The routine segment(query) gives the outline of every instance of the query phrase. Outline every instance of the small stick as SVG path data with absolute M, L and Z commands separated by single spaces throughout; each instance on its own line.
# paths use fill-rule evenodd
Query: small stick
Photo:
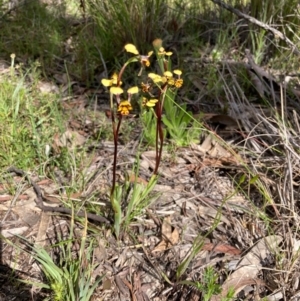
M 264 29 L 273 33 L 275 37 L 276 37 L 284 41 L 290 46 L 292 47 L 292 52 L 300 56 L 300 52 L 295 44 L 287 37 L 281 32 L 278 30 L 260 21 L 255 18 L 243 13 L 242 12 L 223 2 L 219 0 L 210 0 L 214 3 L 224 8 L 240 17 L 245 19 L 254 24 Z
M 28 182 L 30 184 L 33 186 L 35 193 L 37 197 L 35 200 L 37 207 L 44 211 L 62 213 L 72 215 L 72 210 L 67 208 L 57 207 L 45 206 L 43 203 L 43 198 L 42 193 L 39 186 L 22 170 L 18 169 L 15 167 L 11 167 L 6 171 L 9 173 L 14 173 L 20 176 L 23 176 Z M 87 216 L 89 219 L 103 223 L 107 224 L 111 224 L 109 220 L 108 220 L 104 217 L 95 214 L 89 213 L 85 213 L 84 211 L 80 211 L 75 214 L 79 217 L 83 217 Z

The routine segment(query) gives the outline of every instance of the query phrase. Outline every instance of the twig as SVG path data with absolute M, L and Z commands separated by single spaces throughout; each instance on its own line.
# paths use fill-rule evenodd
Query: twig
M 214 3 L 224 8 L 240 17 L 245 19 L 254 24 L 264 29 L 273 33 L 275 37 L 276 37 L 284 41 L 290 46 L 292 47 L 292 52 L 300 56 L 300 52 L 295 44 L 287 37 L 281 32 L 278 30 L 260 21 L 255 18 L 243 13 L 240 11 L 227 4 L 219 0 L 210 0 Z
M 39 186 L 28 176 L 29 175 L 22 170 L 21 170 L 14 167 L 10 167 L 7 171 L 9 173 L 14 173 L 20 176 L 23 176 L 28 182 L 30 184 L 33 186 L 35 193 L 37 197 L 35 200 L 37 207 L 44 211 L 51 212 L 55 212 L 67 214 L 72 215 L 72 210 L 67 208 L 45 206 L 43 203 L 43 198 L 42 193 Z M 103 223 L 108 224 L 111 222 L 104 217 L 95 214 L 87 213 L 83 212 L 85 211 L 80 211 L 75 214 L 79 217 L 83 217 L 87 216 L 89 219 Z

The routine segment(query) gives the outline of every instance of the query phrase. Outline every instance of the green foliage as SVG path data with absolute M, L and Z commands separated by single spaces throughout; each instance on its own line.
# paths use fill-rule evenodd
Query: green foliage
M 123 195 L 123 187 L 120 185 L 119 185 L 116 183 L 114 188 L 111 193 L 111 203 L 114 213 L 114 229 L 116 237 L 119 237 L 121 227 L 122 217 L 121 203 Z
M 130 223 L 134 218 L 138 216 L 151 204 L 157 199 L 159 195 L 152 193 L 157 181 L 157 176 L 152 176 L 148 184 L 136 182 L 135 180 L 132 184 L 129 180 L 122 185 L 117 184 L 113 192 L 113 196 L 111 197 L 111 201 L 114 213 L 114 230 L 117 237 L 120 235 L 120 231 L 126 229 Z M 138 170 L 134 174 L 138 175 Z M 125 198 L 126 203 L 122 202 Z
M 207 301 L 213 296 L 211 295 L 217 294 L 221 292 L 221 287 L 217 282 L 218 278 L 218 274 L 215 272 L 213 268 L 209 266 L 204 270 L 203 279 L 203 283 L 197 282 L 196 283 L 196 287 L 200 290 L 205 292 L 204 296 L 204 300 Z
M 16 76 L 14 67 L 11 67 L 11 75 L 3 76 L 0 82 L 0 147 L 1 167 L 6 167 L 11 165 L 15 165 L 25 169 L 34 167 L 41 164 L 47 160 L 48 156 L 48 151 L 51 147 L 54 135 L 63 127 L 61 113 L 57 103 L 58 95 L 52 94 L 42 94 L 34 87 L 34 83 L 30 90 L 25 83 L 25 75 Z M 38 75 L 34 66 L 30 71 L 33 78 L 38 81 Z
M 209 301 L 212 296 L 215 295 L 219 294 L 221 291 L 221 286 L 218 282 L 218 275 L 211 266 L 209 266 L 204 270 L 203 275 L 201 282 L 199 281 L 194 281 L 196 282 L 190 281 L 184 281 L 180 283 L 187 285 L 190 285 L 202 292 L 203 298 L 204 301 Z
M 192 113 L 186 110 L 186 105 L 184 104 L 180 106 L 174 100 L 175 96 L 172 91 L 167 91 L 164 102 L 165 115 L 161 118 L 166 128 L 167 133 L 177 146 L 187 146 L 191 143 L 195 143 L 199 141 L 200 131 L 199 123 L 193 118 Z
M 57 263 L 42 246 L 32 246 L 25 238 L 19 237 L 25 244 L 27 248 L 23 248 L 7 240 L 6 242 L 21 250 L 22 250 L 30 254 L 40 266 L 45 276 L 47 283 L 38 283 L 25 280 L 22 280 L 22 282 L 46 289 L 50 290 L 52 293 L 52 297 L 45 300 L 64 301 L 87 301 L 91 300 L 93 294 L 103 277 L 97 278 L 92 285 L 92 274 L 96 266 L 93 263 L 94 239 L 87 239 L 87 219 L 85 219 L 85 224 L 79 244 L 80 248 L 76 255 L 73 254 L 73 245 L 76 240 L 73 235 L 74 229 L 74 221 L 72 217 L 69 239 L 65 240 L 60 239 L 59 243 L 53 246 L 59 255 L 59 259 Z
M 155 145 L 156 143 L 156 118 L 153 109 L 150 109 L 147 111 L 142 112 L 141 117 L 143 128 L 143 136 L 146 141 L 151 145 Z M 164 132 L 164 137 L 165 135 L 165 130 Z
M 165 26 L 164 22 L 168 22 L 169 18 L 168 16 L 169 12 L 168 1 L 162 0 L 141 0 L 137 1 L 133 0 L 92 0 L 87 1 L 90 15 L 94 18 L 98 26 L 96 30 L 98 35 L 97 44 L 106 60 L 114 60 L 116 55 L 123 46 L 130 41 L 140 49 L 142 53 L 146 53 L 150 44 L 156 37 L 161 36 L 165 33 Z
M 208 267 L 204 269 L 203 275 L 201 281 L 181 281 L 180 284 L 182 284 L 192 286 L 201 291 L 202 295 L 203 301 L 209 301 L 213 295 L 217 295 L 221 293 L 222 289 L 222 287 L 218 282 L 219 275 L 218 274 L 211 266 L 208 266 Z M 234 299 L 234 291 L 233 289 L 229 289 L 225 297 L 222 297 L 221 301 L 229 301 Z
M 65 12 L 65 8 L 62 3 L 52 7 L 52 11 L 49 10 L 46 4 L 36 0 L 27 2 L 26 5 L 18 5 L 14 10 L 14 18 L 8 18 L 9 15 L 5 18 L 1 20 L 0 43 L 0 52 L 8 56 L 12 53 L 16 53 L 18 57 L 24 60 L 30 59 L 32 60 L 39 59 L 43 66 L 52 67 L 54 62 L 53 57 L 57 56 L 60 57 L 63 51 L 63 41 L 68 33 L 66 29 L 68 28 L 66 19 L 62 18 Z
M 143 183 L 139 183 L 137 180 L 133 183 L 133 187 L 130 189 L 129 194 L 127 198 L 128 200 L 128 204 L 126 207 L 126 211 L 124 221 L 125 226 L 128 225 L 133 218 L 139 215 L 151 204 L 158 198 L 159 194 L 152 194 L 153 190 L 157 182 L 157 176 L 153 175 L 147 184 Z

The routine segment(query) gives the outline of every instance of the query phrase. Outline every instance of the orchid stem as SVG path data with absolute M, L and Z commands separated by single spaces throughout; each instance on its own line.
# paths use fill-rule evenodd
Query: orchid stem
M 114 149 L 113 168 L 113 178 L 111 192 L 111 199 L 113 196 L 116 184 L 116 173 L 117 161 L 118 143 L 118 135 L 122 120 L 122 115 L 119 116 L 117 127 L 116 126 L 115 118 L 113 110 L 112 111 L 111 117 L 112 119 L 112 124 L 114 140 Z
M 161 94 L 159 98 L 159 101 L 156 106 L 156 114 L 157 118 L 156 131 L 156 162 L 155 166 L 154 175 L 157 175 L 161 159 L 163 147 L 163 139 L 162 120 L 162 107 L 161 96 L 164 94 Z

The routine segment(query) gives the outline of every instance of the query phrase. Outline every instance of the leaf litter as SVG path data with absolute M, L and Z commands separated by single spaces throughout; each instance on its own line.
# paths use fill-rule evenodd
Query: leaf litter
M 282 127 L 283 134 L 279 134 L 274 112 L 268 112 L 263 108 L 248 104 L 235 82 L 236 89 L 230 89 L 224 84 L 230 104 L 228 118 L 218 114 L 205 120 L 211 134 L 203 134 L 198 144 L 176 150 L 175 157 L 164 151 L 160 178 L 155 190 L 162 193 L 158 200 L 132 221 L 129 233 L 125 232 L 121 241 L 117 242 L 110 231 L 95 223 L 98 245 L 95 249 L 95 257 L 98 263 L 94 276 L 105 274 L 105 278 L 97 290 L 95 297 L 104 300 L 200 300 L 201 292 L 193 290 L 189 287 L 177 285 L 176 269 L 191 253 L 194 241 L 202 235 L 203 245 L 193 259 L 182 277 L 190 281 L 203 281 L 204 267 L 213 266 L 225 280 L 221 282 L 222 293 L 213 297 L 216 301 L 225 296 L 230 287 L 234 287 L 237 295 L 252 298 L 271 295 L 276 290 L 283 296 L 279 283 L 275 281 L 280 276 L 271 273 L 267 278 L 265 271 L 278 268 L 274 262 L 265 263 L 279 251 L 286 238 L 279 234 L 282 228 L 281 223 L 273 222 L 275 232 L 270 234 L 260 210 L 269 212 L 270 216 L 291 219 L 290 214 L 298 222 L 298 212 L 291 200 L 300 194 L 292 189 L 299 184 L 299 157 L 295 149 L 299 139 L 292 130 Z M 58 228 L 64 238 L 68 237 L 68 219 L 60 215 L 50 215 L 37 208 L 33 188 L 18 175 L 12 179 L 18 189 L 15 193 L 10 193 L 4 176 L 1 185 L 1 201 L 2 235 L 18 241 L 13 235 L 20 234 L 43 246 L 56 241 Z M 82 164 L 85 187 L 72 196 L 64 194 L 63 189 L 71 181 L 78 180 L 76 173 L 61 179 L 57 175 L 55 181 L 33 175 L 43 192 L 45 202 L 50 206 L 63 206 L 70 199 L 83 205 L 88 202 L 97 206 L 109 216 L 108 196 L 113 149 L 111 142 L 104 139 L 92 145 L 94 152 L 87 152 L 90 164 Z M 91 137 L 95 135 L 94 128 L 109 127 L 111 123 L 105 114 L 105 108 L 97 104 L 96 112 L 102 111 L 101 120 L 94 120 L 95 108 L 88 107 L 80 97 L 80 107 L 66 99 L 64 109 L 70 113 L 69 128 L 60 136 L 54 137 L 54 149 L 58 154 L 64 146 L 71 151 L 85 146 Z M 136 181 L 144 182 L 152 174 L 154 152 L 150 150 L 141 153 L 140 172 L 138 178 L 130 172 L 138 150 L 133 136 L 130 141 L 120 146 L 119 178 L 122 182 L 128 175 L 132 183 Z M 2 262 L 12 268 L 17 267 L 41 278 L 37 271 L 31 271 L 27 256 L 10 257 L 11 247 L 3 249 Z M 265 201 L 255 185 L 248 185 L 251 181 L 255 184 L 259 180 L 274 198 Z M 276 151 L 273 147 L 273 134 L 278 140 L 282 139 L 286 133 L 290 141 L 278 145 Z M 292 182 L 283 181 L 276 173 L 283 174 L 288 170 L 291 174 Z M 300 116 L 295 112 L 288 112 L 291 122 L 297 125 Z M 296 246 L 290 250 L 291 257 L 298 255 L 297 238 L 290 234 Z M 290 156 L 293 169 L 277 151 L 281 151 Z M 218 217 L 218 222 L 214 231 L 206 235 Z M 218 125 L 233 126 L 228 133 Z M 288 187 L 294 191 L 294 196 L 286 192 Z M 257 87 L 258 93 L 266 93 L 261 88 Z M 243 189 L 248 189 L 249 195 L 245 196 Z M 241 180 L 246 173 L 248 178 Z M 298 269 L 296 264 L 291 269 Z M 290 279 L 286 274 L 285 281 Z M 298 291 L 295 285 L 294 294 Z

